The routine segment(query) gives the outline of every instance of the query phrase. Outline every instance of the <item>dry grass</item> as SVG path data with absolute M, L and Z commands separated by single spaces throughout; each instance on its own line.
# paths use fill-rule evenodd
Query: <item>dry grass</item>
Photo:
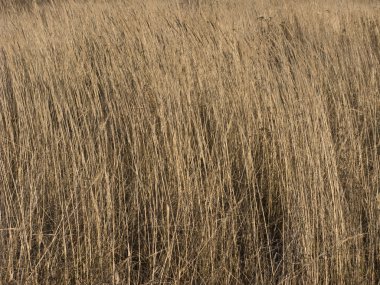
M 0 284 L 203 284 L 380 284 L 379 196 L 380 182 L 380 12 L 372 3 L 330 4 L 254 4 L 248 1 L 189 4 L 163 2 L 138 5 L 116 0 L 111 2 L 69 2 L 36 5 L 26 10 L 2 8 L 0 16 Z

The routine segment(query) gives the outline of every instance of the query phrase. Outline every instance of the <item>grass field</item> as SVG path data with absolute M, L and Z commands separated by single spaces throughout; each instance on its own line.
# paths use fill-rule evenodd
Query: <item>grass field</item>
M 0 0 L 0 284 L 295 284 L 380 284 L 380 5 L 370 1 L 343 2 L 325 1 L 217 1 L 177 2 L 170 0 L 143 2 L 86 0 L 30 3 Z

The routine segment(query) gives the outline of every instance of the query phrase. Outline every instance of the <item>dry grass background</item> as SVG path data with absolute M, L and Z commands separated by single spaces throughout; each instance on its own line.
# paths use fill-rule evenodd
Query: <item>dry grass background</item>
M 380 284 L 379 196 L 380 188 L 380 10 L 371 2 L 340 4 L 324 2 L 265 3 L 248 1 L 200 3 L 196 5 L 166 1 L 139 4 L 116 0 L 111 2 L 95 1 L 48 3 L 11 7 L 3 0 L 0 20 L 0 284 Z

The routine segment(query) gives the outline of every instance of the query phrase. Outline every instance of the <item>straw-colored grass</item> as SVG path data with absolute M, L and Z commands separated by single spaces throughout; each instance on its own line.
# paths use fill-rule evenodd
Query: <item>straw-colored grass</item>
M 370 2 L 344 4 L 293 2 L 267 4 L 248 1 L 199 1 L 194 5 L 180 1 L 138 4 L 125 1 L 65 1 L 53 4 L 49 1 L 11 7 L 3 0 L 0 21 L 0 284 L 353 284 L 380 284 L 379 194 L 380 188 L 380 10 Z

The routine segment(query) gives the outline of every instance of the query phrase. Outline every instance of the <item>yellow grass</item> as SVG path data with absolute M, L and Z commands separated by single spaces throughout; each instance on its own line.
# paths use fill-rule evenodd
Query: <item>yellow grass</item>
M 379 196 L 380 186 L 380 11 L 375 2 L 329 3 L 325 1 L 315 2 L 217 1 L 190 3 L 186 1 L 152 1 L 141 4 L 124 1 L 35 1 L 29 5 L 1 0 L 0 20 L 0 284 L 378 284 L 380 280 Z

